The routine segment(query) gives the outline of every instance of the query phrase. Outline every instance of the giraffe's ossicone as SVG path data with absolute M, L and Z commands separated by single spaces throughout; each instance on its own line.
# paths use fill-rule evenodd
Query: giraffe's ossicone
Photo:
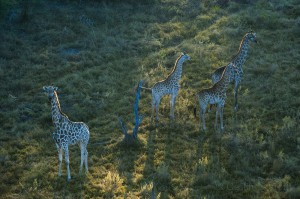
M 81 152 L 81 158 L 80 171 L 82 171 L 83 163 L 85 163 L 85 168 L 88 172 L 88 156 L 87 145 L 89 141 L 89 128 L 85 123 L 81 122 L 76 122 L 70 121 L 68 117 L 61 110 L 60 105 L 57 94 L 57 87 L 49 86 L 43 86 L 43 90 L 48 96 L 51 103 L 52 120 L 55 128 L 53 135 L 54 140 L 58 151 L 59 161 L 59 170 L 58 175 L 61 176 L 62 152 L 64 151 L 65 155 L 65 159 L 67 167 L 67 179 L 70 180 L 71 178 L 69 164 L 69 157 L 68 146 L 70 145 L 79 144 Z
M 257 43 L 256 37 L 256 33 L 252 31 L 246 33 L 242 39 L 238 52 L 230 62 L 234 64 L 236 68 L 236 69 L 233 75 L 234 87 L 234 94 L 235 100 L 234 107 L 236 111 L 238 108 L 238 96 L 237 98 L 238 93 L 238 89 L 242 79 L 243 75 L 243 71 L 242 67 L 245 62 L 248 55 L 248 48 L 250 41 L 256 43 Z M 224 66 L 217 69 L 216 69 L 212 75 L 212 83 L 214 84 L 218 82 L 221 78 L 222 74 L 226 67 L 227 66 Z

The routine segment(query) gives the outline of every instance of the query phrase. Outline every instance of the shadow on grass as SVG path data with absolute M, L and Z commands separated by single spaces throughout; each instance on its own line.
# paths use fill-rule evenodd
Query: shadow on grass
M 130 187 L 135 185 L 134 181 L 132 180 L 135 178 L 135 174 L 136 160 L 141 156 L 143 145 L 139 139 L 138 139 L 133 142 L 129 144 L 124 141 L 124 140 L 119 142 L 115 147 L 119 150 L 117 155 L 118 161 L 119 159 L 118 166 L 118 170 L 126 179 L 126 184 Z
M 68 182 L 62 175 L 61 177 L 57 176 L 56 178 L 53 182 L 53 198 L 69 198 L 67 197 L 76 198 L 82 198 L 85 194 L 85 187 L 88 182 L 88 179 L 85 173 L 83 171 L 83 173 L 75 175 L 73 175 L 71 181 Z

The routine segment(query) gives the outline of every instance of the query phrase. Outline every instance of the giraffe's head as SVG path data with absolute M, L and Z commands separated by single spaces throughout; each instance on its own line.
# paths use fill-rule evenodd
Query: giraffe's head
M 184 52 L 181 53 L 181 57 L 182 57 L 184 61 L 187 60 L 191 60 L 190 56 Z
M 54 92 L 58 90 L 58 87 L 50 86 L 44 86 L 43 89 L 43 91 L 47 94 L 49 98 L 52 98 L 54 96 Z
M 247 39 L 255 43 L 257 43 L 256 37 L 256 33 L 253 31 L 251 31 L 247 33 L 246 36 Z

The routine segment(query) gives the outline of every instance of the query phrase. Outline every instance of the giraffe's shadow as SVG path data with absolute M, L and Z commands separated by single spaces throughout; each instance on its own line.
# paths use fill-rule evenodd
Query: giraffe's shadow
M 134 176 L 137 158 L 141 156 L 144 145 L 137 137 L 137 139 L 129 143 L 124 140 L 120 141 L 116 146 L 117 150 L 118 151 L 116 155 L 118 160 L 118 166 L 117 168 L 119 173 L 121 173 L 126 178 L 126 182 L 129 186 L 134 185 L 134 180 L 132 180 L 136 177 Z

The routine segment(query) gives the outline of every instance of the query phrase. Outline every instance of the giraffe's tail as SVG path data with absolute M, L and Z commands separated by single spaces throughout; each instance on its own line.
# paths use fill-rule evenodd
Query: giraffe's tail
M 144 89 L 152 91 L 152 88 L 143 87 L 141 86 L 142 89 Z
M 197 118 L 197 94 L 195 94 L 194 108 L 193 110 L 194 114 L 194 117 Z

